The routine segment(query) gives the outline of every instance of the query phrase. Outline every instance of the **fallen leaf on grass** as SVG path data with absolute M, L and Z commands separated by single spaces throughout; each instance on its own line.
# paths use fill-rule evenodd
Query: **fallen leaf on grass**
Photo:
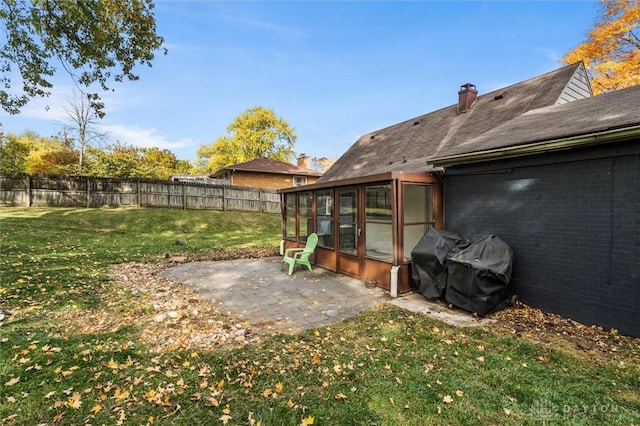
M 226 424 L 225 425 L 233 418 L 229 415 L 225 414 L 218 419 L 222 421 L 222 424 Z
M 78 394 L 77 398 L 72 397 L 67 400 L 67 405 L 71 408 L 75 409 L 79 409 L 81 407 L 82 403 L 81 398 L 80 400 L 80 395 Z
M 342 393 L 339 393 L 335 395 L 335 399 L 342 400 L 347 399 L 347 396 L 346 395 Z
M 443 399 L 443 402 L 448 403 L 448 404 L 453 402 L 453 398 L 449 395 L 445 395 Z
M 300 426 L 302 426 L 313 425 L 315 420 L 313 416 L 309 416 L 307 417 L 302 419 L 302 421 L 300 424 Z
M 216 398 L 210 397 L 206 405 L 212 407 L 218 407 L 220 403 Z
M 98 404 L 91 408 L 90 413 L 95 414 L 102 410 L 102 406 L 101 406 Z
M 129 396 L 130 395 L 129 391 L 123 391 L 119 388 L 117 388 L 114 393 L 114 397 L 117 401 L 121 401 L 126 400 Z
M 5 383 L 5 386 L 9 387 L 14 385 L 20 381 L 20 377 L 14 378 L 16 377 L 12 378 L 12 379 Z
M 458 397 L 462 397 L 463 395 L 463 391 L 459 390 L 456 390 L 455 393 Z

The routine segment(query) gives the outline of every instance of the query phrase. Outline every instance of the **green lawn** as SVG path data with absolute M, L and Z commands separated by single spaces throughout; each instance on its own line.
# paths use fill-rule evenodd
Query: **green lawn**
M 15 313 L 0 323 L 0 424 L 115 424 L 364 425 L 522 425 L 562 424 L 623 425 L 640 424 L 640 350 L 637 339 L 620 345 L 614 333 L 609 343 L 617 347 L 616 356 L 607 361 L 541 344 L 496 329 L 456 328 L 434 320 L 389 307 L 370 310 L 334 326 L 292 335 L 274 335 L 243 347 L 223 347 L 206 353 L 189 347 L 179 352 L 151 353 L 139 330 L 124 319 L 120 327 L 101 332 L 87 331 L 68 318 L 92 318 L 93 313 L 111 310 L 117 316 L 123 308 L 115 305 L 123 296 L 116 294 L 107 277 L 109 265 L 127 262 L 160 262 L 168 252 L 198 259 L 231 250 L 233 256 L 253 247 L 276 248 L 280 238 L 280 219 L 277 215 L 230 212 L 151 209 L 44 209 L 0 208 L 1 264 L 0 306 Z M 187 239 L 188 246 L 174 245 L 179 236 Z M 135 315 L 154 315 L 152 311 Z

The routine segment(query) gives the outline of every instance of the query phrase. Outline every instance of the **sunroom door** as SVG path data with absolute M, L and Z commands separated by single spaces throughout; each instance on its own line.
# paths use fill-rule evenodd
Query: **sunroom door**
M 338 218 L 337 222 L 338 232 L 338 247 L 337 272 L 356 278 L 360 279 L 361 270 L 360 241 L 361 234 L 360 215 L 360 190 L 357 188 L 339 189 L 337 204 Z

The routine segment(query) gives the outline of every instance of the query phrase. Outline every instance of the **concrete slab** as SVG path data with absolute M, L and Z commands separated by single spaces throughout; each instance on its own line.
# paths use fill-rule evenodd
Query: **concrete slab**
M 466 312 L 453 310 L 440 303 L 428 301 L 418 293 L 392 299 L 388 293 L 379 288 L 367 289 L 362 282 L 318 267 L 310 271 L 298 268 L 291 276 L 280 270 L 280 257 L 242 259 L 226 261 L 209 261 L 186 263 L 163 271 L 161 275 L 167 279 L 179 282 L 215 303 L 220 312 L 232 314 L 249 323 L 256 332 L 277 332 L 294 333 L 302 330 L 330 325 L 381 303 L 389 303 L 418 314 L 429 315 L 455 325 L 480 325 L 489 320 L 475 318 Z

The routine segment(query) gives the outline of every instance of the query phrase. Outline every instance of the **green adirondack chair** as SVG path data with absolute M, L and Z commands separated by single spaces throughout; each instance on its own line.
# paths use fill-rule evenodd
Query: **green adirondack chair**
M 314 252 L 318 242 L 318 237 L 316 233 L 313 233 L 308 236 L 306 244 L 304 248 L 294 248 L 286 249 L 282 260 L 281 271 L 284 267 L 285 263 L 289 265 L 288 271 L 288 275 L 291 275 L 296 264 L 306 266 L 311 272 L 312 268 L 309 259 Z

